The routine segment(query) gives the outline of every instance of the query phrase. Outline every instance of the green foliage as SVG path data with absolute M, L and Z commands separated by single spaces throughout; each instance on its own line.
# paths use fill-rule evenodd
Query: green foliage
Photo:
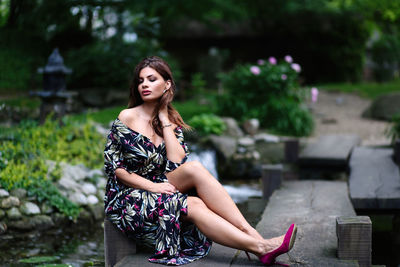
M 79 215 L 79 207 L 74 204 L 64 197 L 52 183 L 60 178 L 60 170 L 58 165 L 50 174 L 44 160 L 52 160 L 58 162 L 66 162 L 70 164 L 77 164 L 82 163 L 91 168 L 102 168 L 103 164 L 102 151 L 105 141 L 102 136 L 98 134 L 92 122 L 79 123 L 66 119 L 63 121 L 64 125 L 60 126 L 58 122 L 48 119 L 44 124 L 39 126 L 33 121 L 26 121 L 20 124 L 14 131 L 0 137 L 0 139 L 4 139 L 0 143 L 0 183 L 2 187 L 8 190 L 15 188 L 26 188 L 31 195 L 36 197 L 39 202 L 46 202 L 50 205 L 55 207 L 68 216 L 75 218 Z
M 391 138 L 391 142 L 393 143 L 398 139 L 400 138 L 400 114 L 397 114 L 393 116 L 392 121 L 392 125 L 388 128 L 387 128 L 385 132 L 388 137 Z
M 215 115 L 211 114 L 207 114 L 203 114 L 194 116 L 189 120 L 189 124 L 201 135 L 206 136 L 212 134 L 220 135 L 225 131 L 226 127 L 225 123 L 222 120 L 222 119 Z
M 313 127 L 313 121 L 311 116 L 307 109 L 302 105 L 303 97 L 302 93 L 297 82 L 298 74 L 295 69 L 300 66 L 294 65 L 285 61 L 278 64 L 265 63 L 264 61 L 259 61 L 259 66 L 253 66 L 249 64 L 239 65 L 229 73 L 221 75 L 225 92 L 223 96 L 219 98 L 218 107 L 218 114 L 231 116 L 239 120 L 244 120 L 252 118 L 258 118 L 262 127 L 266 127 L 273 131 L 286 135 L 301 136 L 311 134 Z
M 394 74 L 400 61 L 400 34 L 382 34 L 380 38 L 374 43 L 371 49 L 371 56 L 374 63 L 374 74 L 377 81 L 381 82 L 391 80 L 394 78 Z
M 28 89 L 28 85 L 31 78 L 31 71 L 32 57 L 24 51 L 16 48 L 11 48 L 6 46 L 0 45 L 0 92 L 10 92 L 11 89 L 16 90 Z
M 74 70 L 69 79 L 68 87 L 73 88 L 91 88 L 95 87 L 104 88 L 128 88 L 129 86 L 134 66 L 143 58 L 149 55 L 160 55 L 161 51 L 158 44 L 152 40 L 147 39 L 139 40 L 132 44 L 127 44 L 115 38 L 114 39 L 106 40 L 81 47 L 81 48 L 72 50 L 67 53 L 65 58 L 66 64 Z

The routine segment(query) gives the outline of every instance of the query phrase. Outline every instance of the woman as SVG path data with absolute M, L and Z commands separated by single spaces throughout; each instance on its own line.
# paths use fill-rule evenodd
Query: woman
M 180 265 L 188 263 L 207 255 L 211 247 L 211 240 L 229 247 L 245 250 L 258 256 L 263 263 L 272 264 L 277 256 L 290 250 L 295 238 L 296 228 L 293 224 L 285 235 L 270 239 L 264 239 L 245 219 L 221 184 L 198 162 L 186 162 L 188 151 L 181 128 L 189 128 L 171 104 L 175 91 L 175 84 L 168 63 L 157 57 L 149 57 L 140 62 L 136 67 L 130 93 L 128 109 L 123 110 L 113 124 L 107 142 L 104 154 L 105 158 L 105 168 L 108 178 L 105 200 L 105 211 L 107 218 L 129 237 L 155 248 L 155 254 L 148 261 L 160 263 Z M 194 188 L 198 196 L 189 196 L 185 193 Z

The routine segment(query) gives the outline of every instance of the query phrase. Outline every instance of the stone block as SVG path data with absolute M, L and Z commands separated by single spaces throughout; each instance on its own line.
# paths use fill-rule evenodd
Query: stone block
M 351 260 L 357 260 L 360 267 L 367 266 L 371 266 L 372 237 L 372 224 L 370 218 L 367 216 L 344 216 L 336 218 L 336 232 L 338 240 L 338 251 L 337 249 L 338 258 L 342 259 Z
M 2 199 L 0 207 L 6 209 L 13 207 L 19 206 L 20 205 L 20 201 L 17 197 L 11 196 L 8 197 L 3 199 Z
M 285 143 L 285 161 L 289 163 L 293 163 L 297 162 L 299 153 L 299 140 L 297 139 L 287 139 L 289 140 L 285 140 L 284 145 Z
M 36 215 L 41 213 L 40 209 L 35 203 L 29 202 L 25 202 L 21 205 L 20 210 L 24 215 L 28 215 L 28 216 L 32 215 Z
M 4 189 L 0 189 L 0 198 L 8 197 L 9 196 L 9 192 Z
M 115 265 L 126 256 L 136 253 L 136 243 L 131 239 L 130 239 L 123 233 L 112 223 L 106 219 L 104 221 L 104 243 L 105 265 L 107 267 L 111 267 Z
M 265 199 L 269 199 L 269 198 L 275 190 L 279 188 L 282 182 L 282 178 L 283 166 L 282 164 L 277 164 L 273 165 L 265 164 L 267 165 L 262 165 L 262 178 L 263 198 Z

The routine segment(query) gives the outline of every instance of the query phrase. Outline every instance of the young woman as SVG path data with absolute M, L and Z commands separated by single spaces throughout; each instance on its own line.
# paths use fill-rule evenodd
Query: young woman
M 272 264 L 277 256 L 292 249 L 296 233 L 296 225 L 291 225 L 286 235 L 270 239 L 264 239 L 245 219 L 221 184 L 198 162 L 186 162 L 188 151 L 182 132 L 182 128 L 189 128 L 171 104 L 175 91 L 175 84 L 168 63 L 157 57 L 150 57 L 143 60 L 136 66 L 132 83 L 128 108 L 122 111 L 112 125 L 104 153 L 105 159 L 105 170 L 109 178 L 107 184 L 105 200 L 105 211 L 107 218 L 129 237 L 155 248 L 155 253 L 148 261 L 160 263 L 180 265 L 188 263 L 207 255 L 211 247 L 211 240 L 226 246 L 243 250 L 257 255 L 264 264 Z M 186 195 L 190 189 L 196 189 L 197 197 Z

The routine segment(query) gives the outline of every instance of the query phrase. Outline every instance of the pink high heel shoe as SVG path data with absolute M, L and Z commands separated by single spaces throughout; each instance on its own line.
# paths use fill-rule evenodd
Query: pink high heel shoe
M 292 248 L 294 244 L 296 236 L 297 230 L 297 226 L 293 223 L 289 228 L 285 235 L 283 242 L 279 247 L 259 257 L 259 260 L 265 265 L 271 265 L 275 263 L 275 259 L 280 255 L 289 252 Z

